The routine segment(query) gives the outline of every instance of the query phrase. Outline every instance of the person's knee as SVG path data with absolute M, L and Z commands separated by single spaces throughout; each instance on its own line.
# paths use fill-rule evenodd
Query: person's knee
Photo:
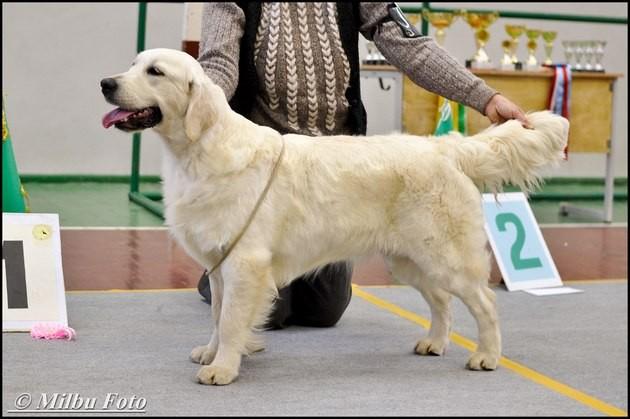
M 345 311 L 345 308 L 334 311 L 329 311 L 324 313 L 320 313 L 319 316 L 315 317 L 309 322 L 308 326 L 326 328 L 335 326 L 339 321 Z
M 346 310 L 350 302 L 352 294 L 350 287 L 332 295 L 328 295 L 325 301 L 321 301 L 316 307 L 312 307 L 308 310 L 299 310 L 294 318 L 295 324 L 313 327 L 333 327 L 338 323 Z

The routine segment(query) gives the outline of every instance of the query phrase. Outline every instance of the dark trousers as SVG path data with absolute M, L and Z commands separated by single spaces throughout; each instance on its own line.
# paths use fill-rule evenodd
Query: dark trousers
M 280 329 L 292 325 L 296 325 L 316 327 L 330 327 L 336 324 L 349 304 L 352 293 L 351 283 L 352 271 L 352 264 L 348 262 L 339 262 L 327 265 L 316 271 L 304 275 L 296 279 L 288 286 L 279 291 L 279 297 L 275 302 L 269 319 L 265 327 L 275 329 Z M 206 270 L 198 283 L 198 290 L 208 303 L 211 303 L 211 297 L 209 279 Z

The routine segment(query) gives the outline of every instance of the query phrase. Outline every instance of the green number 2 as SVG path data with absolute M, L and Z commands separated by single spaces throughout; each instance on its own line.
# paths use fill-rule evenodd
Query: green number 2
M 512 213 L 501 213 L 496 216 L 495 221 L 499 231 L 503 232 L 506 231 L 506 224 L 513 224 L 516 228 L 516 239 L 511 248 L 511 260 L 513 265 L 516 270 L 520 270 L 534 268 L 542 267 L 542 263 L 540 259 L 536 257 L 532 258 L 521 258 L 521 253 L 525 240 L 525 230 L 519 217 Z

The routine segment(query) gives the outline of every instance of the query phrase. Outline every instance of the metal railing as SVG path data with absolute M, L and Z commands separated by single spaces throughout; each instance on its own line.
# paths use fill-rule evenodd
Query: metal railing
M 132 158 L 131 167 L 130 190 L 128 194 L 129 199 L 143 207 L 156 215 L 164 218 L 164 208 L 161 202 L 162 198 L 162 194 L 158 192 L 146 192 L 144 193 L 140 191 L 140 160 L 141 134 L 137 132 L 133 134 L 132 145 Z M 137 39 L 137 52 L 139 53 L 145 49 L 146 22 L 147 6 L 147 2 L 139 2 L 138 24 Z

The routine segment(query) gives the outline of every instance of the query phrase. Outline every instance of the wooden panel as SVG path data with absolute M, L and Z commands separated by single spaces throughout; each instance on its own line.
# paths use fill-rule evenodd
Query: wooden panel
M 432 134 L 435 128 L 436 118 L 438 103 L 438 96 L 419 87 L 406 76 L 403 79 L 403 131 L 411 134 L 420 135 L 425 135 Z
M 150 289 L 196 288 L 203 269 L 186 254 L 174 241 L 166 230 L 63 230 L 61 236 L 64 277 L 67 290 Z M 563 280 L 627 278 L 627 227 L 591 228 L 543 228 L 542 233 Z M 371 256 L 355 264 L 352 282 L 360 285 L 385 285 L 394 283 L 381 256 Z M 493 259 L 491 282 L 495 284 L 501 282 L 501 275 Z
M 606 153 L 609 149 L 612 126 L 612 94 L 609 82 L 605 80 L 589 79 L 576 79 L 572 93 L 571 108 L 571 124 L 569 139 L 569 152 L 597 152 Z
M 573 73 L 573 80 L 570 115 L 571 125 L 569 136 L 569 152 L 594 152 L 603 153 L 608 152 L 612 126 L 612 93 L 611 86 L 619 75 L 615 74 L 587 73 Z M 535 72 L 504 72 L 495 70 L 475 71 L 478 76 L 484 79 L 489 85 L 520 106 L 527 112 L 546 109 L 547 102 L 552 80 L 550 71 L 546 70 Z M 417 86 L 405 76 L 403 91 L 403 129 L 410 134 L 427 135 L 434 131 L 437 109 L 437 96 Z M 470 134 L 476 133 L 490 125 L 489 119 L 472 109 L 468 111 L 468 129 Z

